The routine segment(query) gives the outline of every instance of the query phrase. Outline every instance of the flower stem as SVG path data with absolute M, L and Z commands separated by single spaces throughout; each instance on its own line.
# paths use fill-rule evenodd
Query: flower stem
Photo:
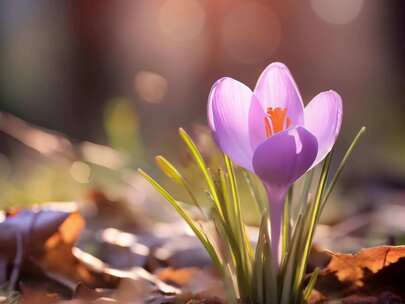
M 282 228 L 283 208 L 285 200 L 286 191 L 280 189 L 267 187 L 267 190 L 269 202 L 269 206 L 271 229 L 271 258 L 273 265 L 274 270 L 278 273 L 281 260 L 280 252 L 281 254 L 281 242 Z

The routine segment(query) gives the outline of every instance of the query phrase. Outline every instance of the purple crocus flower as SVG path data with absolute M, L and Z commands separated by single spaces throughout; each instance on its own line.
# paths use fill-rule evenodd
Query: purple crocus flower
M 303 102 L 295 82 L 287 67 L 281 63 L 271 63 L 262 73 L 253 92 L 245 85 L 229 77 L 220 78 L 213 86 L 210 93 L 208 103 L 208 119 L 216 141 L 225 154 L 231 158 L 233 162 L 257 174 L 264 183 L 267 189 L 270 208 L 272 255 L 277 268 L 279 263 L 280 241 L 282 212 L 286 194 L 289 188 L 297 179 L 324 159 L 327 154 L 331 151 L 340 130 L 342 118 L 342 99 L 335 91 L 328 91 L 320 93 L 304 108 Z

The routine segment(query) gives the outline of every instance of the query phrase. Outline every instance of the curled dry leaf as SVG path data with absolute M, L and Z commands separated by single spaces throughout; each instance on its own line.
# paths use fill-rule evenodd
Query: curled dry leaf
M 84 224 L 84 222 L 78 213 L 69 213 L 60 211 L 48 210 L 18 210 L 9 213 L 0 224 L 0 283 L 5 283 L 8 279 L 11 287 L 15 287 L 21 268 L 24 263 L 32 258 L 40 256 L 47 252 L 52 245 L 56 241 L 55 237 L 67 242 L 73 242 Z M 68 225 L 69 229 L 63 228 L 66 221 L 71 221 L 75 221 L 75 225 Z M 12 272 L 8 278 L 8 265 L 12 265 Z
M 0 223 L 0 244 L 1 256 L 4 258 L 15 258 L 17 251 L 17 242 L 20 236 L 25 254 L 40 254 L 44 249 L 45 244 L 50 237 L 57 232 L 59 228 L 63 223 L 71 214 L 65 212 L 53 211 L 42 211 L 22 210 L 14 213 L 6 217 L 4 221 Z M 72 235 L 70 231 L 68 236 Z
M 13 268 L 20 268 L 25 277 L 32 277 L 35 282 L 38 278 L 42 283 L 45 278 L 49 279 L 50 288 L 45 288 L 44 284 L 39 288 L 31 288 L 32 284 L 28 285 L 20 284 L 22 299 L 39 298 L 37 302 L 50 303 L 59 300 L 59 296 L 66 298 L 76 295 L 72 303 L 77 300 L 82 302 L 91 299 L 94 303 L 102 301 L 115 301 L 109 294 L 109 290 L 117 288 L 126 282 L 132 282 L 138 286 L 148 286 L 142 290 L 153 290 L 163 295 L 180 293 L 180 290 L 165 283 L 141 267 L 134 267 L 127 270 L 120 270 L 111 267 L 92 255 L 81 250 L 75 245 L 85 224 L 84 220 L 79 213 L 75 212 L 50 211 L 44 210 L 37 212 L 30 210 L 22 210 L 9 215 L 0 225 L 0 252 L 0 256 L 8 263 L 4 263 L 4 273 L 8 267 L 7 264 L 12 264 Z M 147 295 L 142 294 L 138 289 L 135 293 L 135 288 L 131 286 L 131 296 L 137 295 L 141 304 Z M 129 294 L 120 287 L 114 295 L 120 299 Z M 63 286 L 64 292 L 55 292 L 54 284 Z M 88 288 L 103 288 L 103 292 L 98 289 L 90 293 Z M 17 261 L 16 256 L 22 257 Z M 66 289 L 70 292 L 65 293 Z
M 7 278 L 7 265 L 12 264 L 13 271 L 9 279 L 14 287 L 20 271 L 38 275 L 42 272 L 51 278 L 73 290 L 79 282 L 84 282 L 90 286 L 103 287 L 117 286 L 120 279 L 115 276 L 106 274 L 100 269 L 94 269 L 74 255 L 74 246 L 85 224 L 84 220 L 78 212 L 69 213 L 61 211 L 47 210 L 36 211 L 32 210 L 23 210 L 11 213 L 0 225 L 0 256 L 3 262 L 1 277 L 5 282 Z
M 33 256 L 29 260 L 37 266 L 38 266 L 50 277 L 74 290 L 79 282 L 83 282 L 89 286 L 100 287 L 112 287 L 117 286 L 119 280 L 115 277 L 106 275 L 98 269 L 95 270 L 81 260 L 73 253 L 79 250 L 73 247 L 79 237 L 85 223 L 79 213 L 70 213 L 54 232 L 47 240 L 44 246 L 42 254 Z
M 321 271 L 315 288 L 328 298 L 332 298 L 339 295 L 363 297 L 374 296 L 378 299 L 389 293 L 391 297 L 404 299 L 405 295 L 405 291 L 401 285 L 403 281 L 403 274 L 405 271 L 405 246 L 381 246 L 361 250 L 355 254 L 347 254 L 327 252 L 331 257 L 329 264 Z M 348 300 L 348 303 L 355 303 Z

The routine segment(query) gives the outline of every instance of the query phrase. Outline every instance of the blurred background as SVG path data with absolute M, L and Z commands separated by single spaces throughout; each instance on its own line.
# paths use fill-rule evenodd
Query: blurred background
M 335 89 L 344 99 L 344 122 L 336 153 L 340 157 L 360 127 L 365 124 L 369 130 L 356 152 L 341 184 L 341 193 L 352 191 L 350 196 L 344 196 L 346 205 L 338 205 L 333 214 L 349 213 L 360 206 L 379 205 L 381 196 L 391 189 L 403 189 L 405 173 L 405 129 L 404 78 L 403 74 L 405 43 L 403 25 L 405 6 L 404 1 L 352 0 L 313 0 L 291 1 L 253 0 L 176 0 L 58 1 L 6 0 L 0 2 L 0 109 L 3 113 L 0 118 L 0 194 L 1 206 L 29 204 L 52 200 L 70 200 L 82 197 L 92 188 L 99 188 L 137 202 L 158 197 L 153 193 L 146 192 L 147 187 L 134 170 L 139 166 L 153 171 L 152 162 L 155 154 L 165 154 L 176 163 L 188 163 L 177 135 L 177 128 L 182 126 L 190 132 L 204 150 L 211 151 L 213 145 L 206 130 L 206 105 L 208 93 L 214 81 L 226 74 L 253 87 L 259 74 L 271 61 L 286 62 L 294 76 L 306 103 L 320 91 Z

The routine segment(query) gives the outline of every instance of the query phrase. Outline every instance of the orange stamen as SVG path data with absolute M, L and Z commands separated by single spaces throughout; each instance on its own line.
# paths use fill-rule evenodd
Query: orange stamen
M 269 119 L 270 118 L 266 117 L 264 119 L 264 123 L 265 127 L 266 137 L 271 137 L 273 134 Z
M 286 128 L 290 127 L 292 122 L 290 118 L 287 115 L 287 108 L 283 108 L 277 107 L 276 108 L 268 107 L 266 113 L 267 111 L 267 117 L 265 117 L 264 121 L 266 134 L 266 138 L 271 136 L 275 133 L 282 131 Z

